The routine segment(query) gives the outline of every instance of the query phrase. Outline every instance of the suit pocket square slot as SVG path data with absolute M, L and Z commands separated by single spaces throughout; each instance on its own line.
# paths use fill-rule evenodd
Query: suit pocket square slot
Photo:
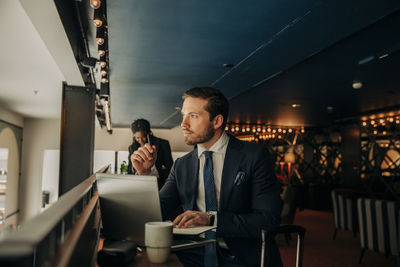
M 234 184 L 237 186 L 243 183 L 245 179 L 245 172 L 241 171 L 239 171 L 236 176 L 235 181 L 234 179 Z

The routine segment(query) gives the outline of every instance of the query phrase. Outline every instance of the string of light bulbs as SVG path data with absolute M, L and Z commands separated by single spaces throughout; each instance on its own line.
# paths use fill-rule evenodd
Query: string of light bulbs
M 233 135 L 240 140 L 252 142 L 257 142 L 261 140 L 278 139 L 282 139 L 285 135 L 297 133 L 298 134 L 302 134 L 305 132 L 304 127 L 298 127 L 276 126 L 270 126 L 263 124 L 258 124 L 236 123 L 228 123 L 225 128 L 225 131 Z
M 109 74 L 109 60 L 108 37 L 108 28 L 107 19 L 106 4 L 106 0 L 90 0 L 90 6 L 94 9 L 93 18 L 93 23 L 96 27 L 96 35 L 97 51 L 99 58 L 97 62 L 100 67 L 100 85 L 99 96 L 102 108 L 104 107 L 103 114 L 105 118 L 105 122 L 107 131 L 112 132 L 111 126 L 110 105 L 110 97 Z

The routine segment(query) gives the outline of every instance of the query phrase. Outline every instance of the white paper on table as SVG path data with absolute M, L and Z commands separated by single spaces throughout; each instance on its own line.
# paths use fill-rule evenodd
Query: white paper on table
M 182 235 L 198 235 L 207 231 L 218 228 L 216 227 L 218 226 L 201 226 L 197 227 L 181 228 L 173 228 L 173 234 Z

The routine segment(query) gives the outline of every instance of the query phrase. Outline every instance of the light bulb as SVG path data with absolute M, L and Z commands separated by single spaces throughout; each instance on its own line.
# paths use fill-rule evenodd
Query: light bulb
M 358 89 L 362 88 L 363 85 L 362 82 L 356 81 L 352 84 L 353 89 Z
M 101 5 L 101 1 L 99 0 L 90 0 L 90 6 L 94 9 L 98 9 Z
M 102 45 L 104 42 L 104 38 L 96 38 L 96 41 L 98 45 Z
M 103 25 L 103 21 L 99 18 L 95 18 L 94 17 L 93 22 L 96 27 L 101 27 Z

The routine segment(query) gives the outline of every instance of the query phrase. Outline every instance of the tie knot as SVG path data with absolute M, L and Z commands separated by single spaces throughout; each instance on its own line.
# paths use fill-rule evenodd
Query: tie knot
M 203 153 L 206 159 L 208 158 L 212 158 L 212 153 L 214 152 L 210 151 L 204 151 Z

